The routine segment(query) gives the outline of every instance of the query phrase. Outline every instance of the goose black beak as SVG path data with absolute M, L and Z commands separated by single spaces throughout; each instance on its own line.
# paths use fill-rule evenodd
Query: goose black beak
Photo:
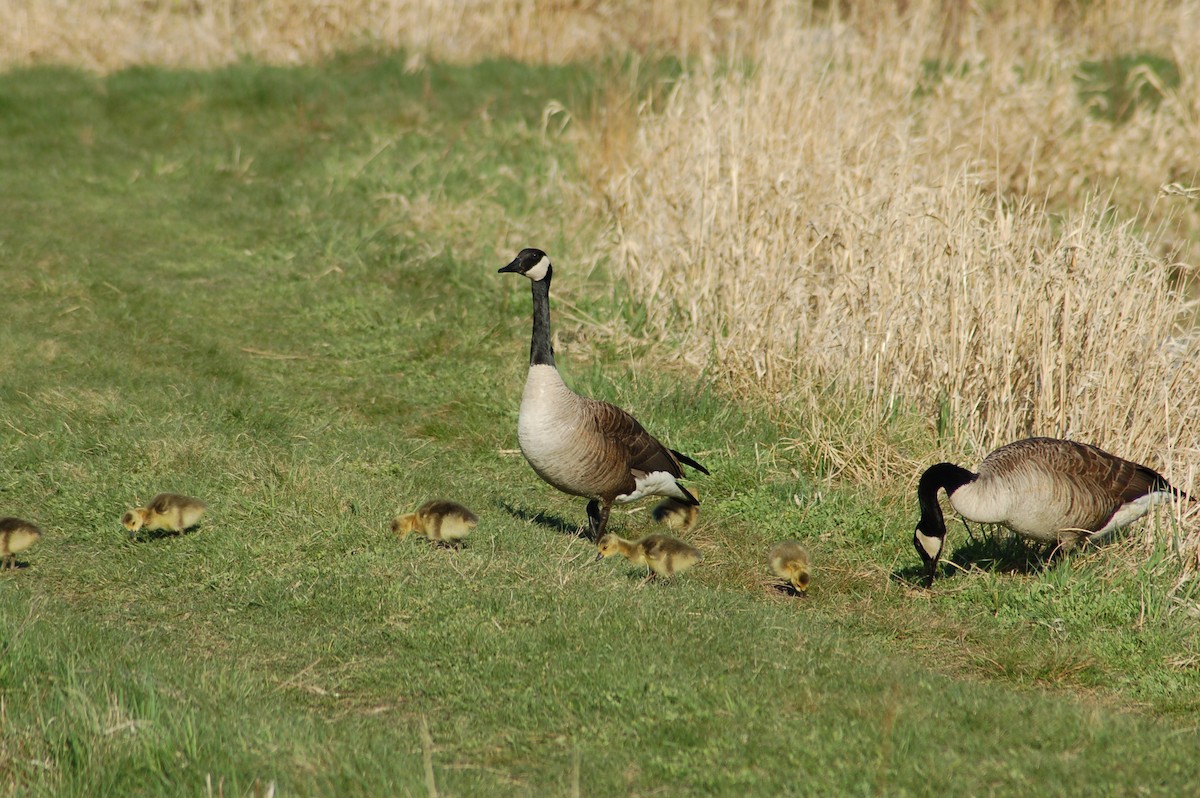
M 521 273 L 521 264 L 519 259 L 515 259 L 504 267 L 499 269 L 497 273 L 508 273 L 510 272 Z

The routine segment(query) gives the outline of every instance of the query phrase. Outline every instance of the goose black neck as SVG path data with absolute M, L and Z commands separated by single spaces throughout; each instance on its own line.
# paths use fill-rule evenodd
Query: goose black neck
M 918 526 L 928 535 L 942 537 L 945 533 L 944 517 L 937 499 L 938 489 L 945 489 L 949 496 L 962 486 L 975 480 L 977 475 L 955 464 L 944 462 L 930 467 L 922 474 L 917 491 L 921 514 L 921 518 Z
M 533 317 L 533 325 L 530 358 L 530 365 L 555 365 L 551 342 L 549 292 L 551 277 L 549 268 L 544 278 L 540 280 L 532 281 Z

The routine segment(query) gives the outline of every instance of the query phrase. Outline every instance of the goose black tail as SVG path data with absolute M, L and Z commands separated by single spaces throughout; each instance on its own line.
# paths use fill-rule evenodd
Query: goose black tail
M 675 450 L 670 450 L 671 452 L 681 463 L 686 465 L 707 475 L 710 473 L 708 470 L 693 459 Z

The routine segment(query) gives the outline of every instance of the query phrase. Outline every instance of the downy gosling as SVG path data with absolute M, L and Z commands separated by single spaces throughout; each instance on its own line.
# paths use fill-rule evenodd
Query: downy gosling
M 181 533 L 197 525 L 208 506 L 202 500 L 184 495 L 168 493 L 162 493 L 155 496 L 145 507 L 135 508 L 125 513 L 122 518 L 122 523 L 132 535 L 140 530 L 153 531 L 161 530 L 176 533 Z
M 645 565 L 649 571 L 648 578 L 661 577 L 669 577 L 684 571 L 700 562 L 703 558 L 702 553 L 696 548 L 671 536 L 660 534 L 653 534 L 634 542 L 625 539 L 609 532 L 598 540 L 596 561 L 609 557 L 615 554 L 620 554 L 636 565 Z
M 15 517 L 0 518 L 0 570 L 16 567 L 15 554 L 28 548 L 40 539 L 42 532 L 36 525 Z
M 921 475 L 917 491 L 920 514 L 912 542 L 924 565 L 924 586 L 931 587 L 944 546 L 946 527 L 937 495 L 944 488 L 954 509 L 968 521 L 1001 524 L 1022 536 L 1042 543 L 1055 543 L 1064 550 L 1130 524 L 1146 513 L 1152 505 L 1175 498 L 1190 499 L 1185 493 L 1171 486 L 1163 476 L 1143 465 L 1120 458 L 1091 445 L 1061 439 L 1029 438 L 1002 446 L 985 457 L 976 473 L 951 463 L 934 464 Z
M 460 543 L 476 526 L 478 522 L 477 516 L 463 505 L 451 501 L 441 500 L 432 500 L 424 504 L 414 512 L 395 517 L 390 528 L 403 540 L 412 531 L 424 536 L 430 541 L 452 545 Z
M 652 516 L 655 521 L 665 525 L 674 532 L 685 532 L 693 526 L 698 518 L 699 512 L 699 506 L 673 498 L 666 498 L 655 506 L 652 511 Z M 689 488 L 690 492 L 698 499 L 699 492 L 694 488 Z
M 768 554 L 768 564 L 771 571 L 775 576 L 786 581 L 797 593 L 806 594 L 811 578 L 809 559 L 807 552 L 797 541 L 789 540 L 780 543 L 772 547 Z

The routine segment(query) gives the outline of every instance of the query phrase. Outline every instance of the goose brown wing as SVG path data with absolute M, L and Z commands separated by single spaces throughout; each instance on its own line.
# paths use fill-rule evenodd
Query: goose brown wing
M 1078 488 L 1074 493 L 1072 504 L 1076 512 L 1076 524 L 1078 528 L 1093 530 L 1102 528 L 1122 506 L 1157 490 L 1170 490 L 1170 486 L 1162 476 L 1146 466 L 1118 457 L 1091 445 L 1072 441 L 1056 441 L 1054 467 Z
M 1101 528 L 1121 506 L 1159 490 L 1172 490 L 1168 482 L 1159 474 L 1146 466 L 1115 456 L 1087 444 L 1076 444 L 1079 450 L 1080 466 L 1080 477 L 1093 486 L 1098 500 L 1095 509 L 1094 528 Z M 1102 495 L 1107 501 L 1098 501 Z
M 679 462 L 668 448 L 647 432 L 638 421 L 628 413 L 612 404 L 596 400 L 589 400 L 589 415 L 593 421 L 597 435 L 613 453 L 624 458 L 632 472 L 648 473 L 665 472 L 675 477 L 682 477 L 682 470 Z

